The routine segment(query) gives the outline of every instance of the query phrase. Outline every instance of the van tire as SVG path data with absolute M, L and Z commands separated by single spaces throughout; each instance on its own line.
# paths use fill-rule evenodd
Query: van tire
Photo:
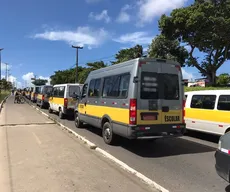
M 59 110 L 59 117 L 60 119 L 64 119 L 64 114 L 60 108 Z
M 109 145 L 111 145 L 115 144 L 116 139 L 116 135 L 113 133 L 111 125 L 109 122 L 107 122 L 103 124 L 102 132 L 102 136 L 105 143 Z
M 51 108 L 52 107 L 49 107 L 48 112 L 51 113 L 53 112 Z
M 75 112 L 74 117 L 75 127 L 78 128 L 82 128 L 83 127 L 83 123 L 84 122 L 80 121 L 78 114 L 78 112 Z

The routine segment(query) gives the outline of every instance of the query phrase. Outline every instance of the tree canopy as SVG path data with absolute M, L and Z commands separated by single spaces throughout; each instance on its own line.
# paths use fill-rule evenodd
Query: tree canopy
M 0 88 L 4 90 L 9 90 L 13 88 L 13 84 L 11 82 L 7 81 L 6 82 L 6 78 L 5 80 L 4 78 L 0 80 Z
M 141 45 L 137 45 L 131 48 L 123 49 L 121 49 L 115 56 L 115 58 L 116 60 L 110 63 L 114 64 L 117 64 L 123 62 L 143 56 L 143 47 Z
M 227 73 L 222 73 L 224 74 L 220 74 L 217 78 L 217 84 L 221 86 L 225 86 L 229 84 L 230 82 L 230 75 Z
M 182 67 L 183 65 L 184 67 L 185 62 L 188 57 L 188 51 L 182 46 L 180 46 L 180 44 L 178 40 L 172 40 L 168 39 L 163 35 L 157 35 L 152 41 L 152 42 L 149 47 L 148 52 L 148 57 L 164 59 L 167 59 L 174 60 L 180 63 Z
M 39 86 L 46 85 L 47 82 L 49 82 L 45 79 L 37 79 L 33 81 L 32 80 L 32 84 L 36 85 L 34 86 Z
M 159 27 L 162 34 L 166 36 L 167 39 L 173 40 L 177 40 L 182 43 L 184 43 L 190 48 L 188 58 L 186 64 L 189 66 L 193 66 L 197 68 L 201 73 L 203 75 L 207 76 L 211 83 L 214 84 L 216 83 L 216 71 L 223 65 L 225 61 L 230 59 L 230 32 L 230 0 L 196 0 L 195 3 L 187 7 L 175 9 L 171 12 L 170 16 L 163 15 L 159 21 Z M 201 53 L 198 58 L 197 52 Z M 203 56 L 201 59 L 201 54 Z

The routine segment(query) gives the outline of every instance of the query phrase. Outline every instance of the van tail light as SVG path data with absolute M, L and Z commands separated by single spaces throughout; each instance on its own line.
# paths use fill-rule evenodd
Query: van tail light
M 175 66 L 180 73 L 181 70 L 181 66 L 177 65 Z
M 137 110 L 137 103 L 136 99 L 130 99 L 130 104 L 129 108 L 130 106 L 129 111 L 129 124 L 132 125 L 136 125 Z
M 64 98 L 64 107 L 67 107 L 68 105 L 68 98 Z
M 44 95 L 42 95 L 42 101 L 44 101 Z
M 185 106 L 186 100 L 183 100 L 183 113 L 182 114 L 183 118 L 182 116 L 183 121 L 181 122 L 185 123 Z

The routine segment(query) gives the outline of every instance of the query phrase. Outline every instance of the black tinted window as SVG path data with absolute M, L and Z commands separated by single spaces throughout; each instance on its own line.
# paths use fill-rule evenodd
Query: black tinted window
M 87 93 L 88 84 L 85 84 L 82 89 L 82 97 L 85 97 Z
M 120 76 L 112 76 L 110 77 L 106 77 L 104 80 L 103 93 L 103 97 L 119 97 L 119 88 L 120 80 Z
M 58 90 L 56 86 L 53 90 L 53 96 L 56 97 L 58 96 Z
M 80 94 L 80 87 L 78 86 L 71 85 L 73 86 L 69 86 L 69 96 L 72 97 L 77 97 L 75 96 Z
M 167 100 L 179 100 L 179 79 L 178 75 L 170 74 L 163 74 L 163 78 L 162 79 L 163 83 L 164 95 L 164 99 Z
M 101 79 L 93 79 L 95 80 L 91 80 L 90 82 L 88 95 L 90 96 L 88 97 L 98 97 L 100 93 L 100 89 Z
M 122 98 L 126 98 L 128 96 L 128 92 L 130 79 L 130 74 L 125 74 L 121 76 L 120 83 L 119 92 L 119 96 Z
M 142 72 L 141 75 L 141 91 L 140 95 L 141 99 L 157 99 L 159 98 L 158 87 L 158 75 L 157 73 L 147 72 Z
M 215 105 L 216 95 L 194 95 L 192 98 L 192 99 L 190 107 L 193 108 L 208 109 L 214 109 Z
M 59 92 L 58 96 L 60 97 L 64 97 L 65 87 L 63 86 L 64 87 L 59 87 Z
M 88 96 L 93 96 L 94 88 L 95 84 L 95 80 L 91 80 L 89 86 Z
M 230 111 L 230 95 L 220 95 L 219 98 L 218 102 L 217 109 L 220 110 Z

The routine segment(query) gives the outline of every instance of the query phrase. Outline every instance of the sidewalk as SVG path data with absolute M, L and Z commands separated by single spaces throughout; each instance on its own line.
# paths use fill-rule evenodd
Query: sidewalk
M 66 133 L 50 120 L 36 111 L 27 104 L 13 104 L 13 99 L 11 96 L 7 101 L 0 116 L 0 192 L 90 192 L 134 192 L 151 191 L 148 187 L 134 176 L 127 173 L 115 165 L 105 158 L 100 156 L 94 151 L 89 149 L 72 136 Z

